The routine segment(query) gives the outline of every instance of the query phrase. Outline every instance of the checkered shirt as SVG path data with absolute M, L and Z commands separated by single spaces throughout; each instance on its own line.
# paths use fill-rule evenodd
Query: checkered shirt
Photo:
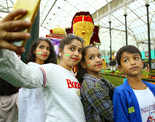
M 101 79 L 94 78 L 94 77 L 88 74 L 85 74 L 84 76 L 84 80 L 81 86 L 81 98 L 84 108 L 86 119 L 87 122 L 113 122 L 113 111 L 112 100 L 110 100 L 109 93 L 109 89 Z

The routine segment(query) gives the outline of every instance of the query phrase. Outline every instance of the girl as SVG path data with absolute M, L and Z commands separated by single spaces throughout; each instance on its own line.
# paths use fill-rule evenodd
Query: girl
M 21 88 L 19 91 L 18 103 L 19 105 L 19 117 L 18 122 L 38 122 L 44 122 L 45 120 L 45 111 L 42 90 L 44 89 L 42 88 L 37 88 L 31 89 L 25 88 Z M 27 62 L 31 62 L 27 64 L 37 66 L 39 67 L 42 64 L 51 63 L 55 63 L 56 65 L 56 56 L 53 45 L 51 43 L 49 39 L 45 38 L 40 38 L 36 41 L 34 41 L 30 50 L 29 56 Z M 33 117 L 32 115 L 33 112 Z
M 85 47 L 82 53 L 83 56 L 81 62 L 79 66 L 79 70 L 77 76 L 78 79 L 81 83 L 81 99 L 83 104 L 87 122 L 106 122 L 104 121 L 112 122 L 113 120 L 113 111 L 112 102 L 111 97 L 112 99 L 112 94 L 113 93 L 109 92 L 113 90 L 113 86 L 107 81 L 100 76 L 100 72 L 102 68 L 102 62 L 101 55 L 99 52 L 98 48 L 94 46 L 88 46 L 86 47 Z
M 26 88 L 43 87 L 44 85 L 43 94 L 43 99 L 45 103 L 46 122 L 85 122 L 85 118 L 82 104 L 79 95 L 80 85 L 75 77 L 73 72 L 71 71 L 74 65 L 78 64 L 80 61 L 82 56 L 81 51 L 82 53 L 83 43 L 82 45 L 83 40 L 80 38 L 76 36 L 72 35 L 68 35 L 67 37 L 62 40 L 61 40 L 59 48 L 59 64 L 57 65 L 52 63 L 48 64 L 41 65 L 40 67 L 32 66 L 28 65 L 24 63 L 18 58 L 14 52 L 4 49 L 0 49 L 0 77 L 17 86 L 28 87 Z M 12 79 L 12 82 L 9 80 Z M 33 117 L 33 112 L 32 115 Z

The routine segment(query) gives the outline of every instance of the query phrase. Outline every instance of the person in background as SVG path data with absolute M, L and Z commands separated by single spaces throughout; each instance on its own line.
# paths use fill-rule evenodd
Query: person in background
M 146 62 L 145 62 L 143 67 L 145 71 L 150 72 L 149 64 Z
M 102 58 L 102 62 L 103 64 L 102 69 L 105 70 L 106 70 L 107 67 L 106 60 Z
M 110 62 L 109 63 L 111 72 L 115 72 L 116 68 L 116 63 L 115 59 L 114 59 L 110 57 Z
M 16 19 L 15 21 L 15 16 L 23 16 L 28 12 L 25 10 L 18 10 L 18 11 L 10 13 L 9 15 L 2 20 L 0 22 L 0 44 L 1 48 L 6 47 L 10 49 L 15 51 L 20 55 L 22 51 L 24 51 L 22 47 L 16 48 L 18 47 L 13 45 L 9 43 L 8 44 L 8 40 L 18 41 L 27 39 L 31 36 L 29 35 L 31 34 L 21 31 L 31 26 L 31 23 L 24 21 L 23 21 Z M 10 84 L 6 81 L 1 78 L 0 79 L 0 122 L 17 122 L 18 120 L 18 93 L 19 87 L 16 87 Z
M 15 18 L 20 15 L 23 16 L 27 12 L 22 10 L 11 13 L 5 18 L 0 22 L 0 33 L 6 36 L 0 36 L 0 77 L 12 84 L 16 86 L 24 87 L 29 88 L 40 88 L 44 86 L 43 92 L 44 96 L 43 99 L 45 103 L 46 122 L 85 122 L 85 118 L 82 103 L 81 103 L 79 94 L 80 86 L 72 71 L 73 66 L 79 63 L 81 59 L 82 55 L 83 41 L 82 39 L 78 37 L 73 35 L 69 35 L 61 41 L 59 48 L 59 64 L 57 65 L 52 63 L 48 64 L 41 65 L 41 67 L 31 66 L 22 62 L 17 56 L 14 52 L 15 51 L 18 53 L 23 52 L 23 47 L 18 47 L 13 45 L 12 42 L 16 41 L 20 41 L 20 39 L 26 39 L 30 37 L 29 33 L 21 32 L 20 31 L 30 26 L 31 23 L 22 21 L 20 20 L 16 22 Z M 17 28 L 15 29 L 11 28 L 13 27 L 8 27 L 6 23 L 7 23 L 6 18 L 8 18 L 8 24 Z M 8 33 L 8 29 L 12 29 L 13 32 L 9 32 Z M 15 31 L 15 35 L 9 35 L 13 34 Z M 5 31 L 5 28 L 9 28 L 7 29 Z
M 114 121 L 117 122 L 151 122 L 155 121 L 155 85 L 148 82 L 142 80 L 141 75 L 142 77 L 141 72 L 143 68 L 143 63 L 141 54 L 139 50 L 139 49 L 134 46 L 130 45 L 123 47 L 119 49 L 117 53 L 116 58 L 118 65 L 118 67 L 120 71 L 125 73 L 126 75 L 126 79 L 125 79 L 123 84 L 115 88 L 113 97 L 114 113 Z
M 17 103 L 18 91 L 19 88 L 16 87 L 10 84 L 4 80 L 0 78 L 0 122 L 17 122 L 18 120 L 18 107 Z
M 19 105 L 18 110 L 19 111 L 18 122 L 45 122 L 45 105 L 43 99 L 43 88 L 37 88 L 31 89 L 25 88 L 21 88 L 19 91 L 18 101 Z M 57 60 L 56 58 L 56 54 L 54 50 L 54 48 L 49 39 L 45 38 L 39 38 L 38 40 L 34 41 L 34 42 L 31 47 L 30 52 L 28 56 L 28 60 L 27 61 L 29 65 L 32 65 L 40 67 L 40 65 L 50 63 L 54 63 L 55 65 Z M 32 114 L 33 112 L 33 116 Z
M 114 87 L 113 87 L 111 83 L 107 81 L 101 76 L 100 71 L 102 70 L 103 66 L 102 66 L 103 61 L 102 60 L 101 55 L 98 48 L 90 45 L 84 48 L 82 54 L 82 59 L 78 67 L 77 77 L 78 79 L 81 83 L 81 87 L 80 91 L 81 95 L 81 99 L 83 104 L 87 122 L 113 122 L 113 113 L 112 96 Z

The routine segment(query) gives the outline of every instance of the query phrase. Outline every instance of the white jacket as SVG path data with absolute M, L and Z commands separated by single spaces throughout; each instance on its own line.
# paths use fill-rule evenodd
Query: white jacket
M 27 88 L 21 88 L 19 89 L 18 98 L 18 122 L 45 122 L 45 105 L 43 95 L 43 87 L 39 88 L 35 88 L 31 89 Z M 33 65 L 39 67 L 40 67 L 40 65 L 36 63 L 32 62 L 31 62 L 27 64 L 29 65 Z
M 80 86 L 78 82 L 73 73 L 58 65 L 52 64 L 46 64 L 41 66 L 45 71 L 46 73 L 46 77 L 47 81 L 46 88 L 44 88 L 43 92 L 44 96 L 46 117 L 46 122 L 85 122 L 85 118 L 82 103 L 81 103 L 79 94 Z M 11 83 L 17 86 L 20 86 L 29 88 L 38 87 L 42 87 L 43 81 L 43 77 L 42 72 L 39 67 L 34 66 L 30 66 L 26 64 L 23 63 L 16 55 L 16 54 L 8 50 L 1 49 L 0 52 L 0 76 L 4 79 L 9 82 L 12 81 Z

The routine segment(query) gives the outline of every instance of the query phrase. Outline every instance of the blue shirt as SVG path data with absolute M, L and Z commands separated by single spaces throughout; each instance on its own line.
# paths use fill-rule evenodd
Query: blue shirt
M 133 90 L 132 89 L 129 85 L 127 79 L 125 79 L 124 83 L 121 85 L 115 88 L 113 97 L 114 113 L 114 121 L 117 122 L 142 122 L 142 118 L 140 112 L 140 110 L 137 98 L 136 97 Z M 146 86 L 150 89 L 154 96 L 155 96 L 155 85 L 145 81 L 143 81 Z

